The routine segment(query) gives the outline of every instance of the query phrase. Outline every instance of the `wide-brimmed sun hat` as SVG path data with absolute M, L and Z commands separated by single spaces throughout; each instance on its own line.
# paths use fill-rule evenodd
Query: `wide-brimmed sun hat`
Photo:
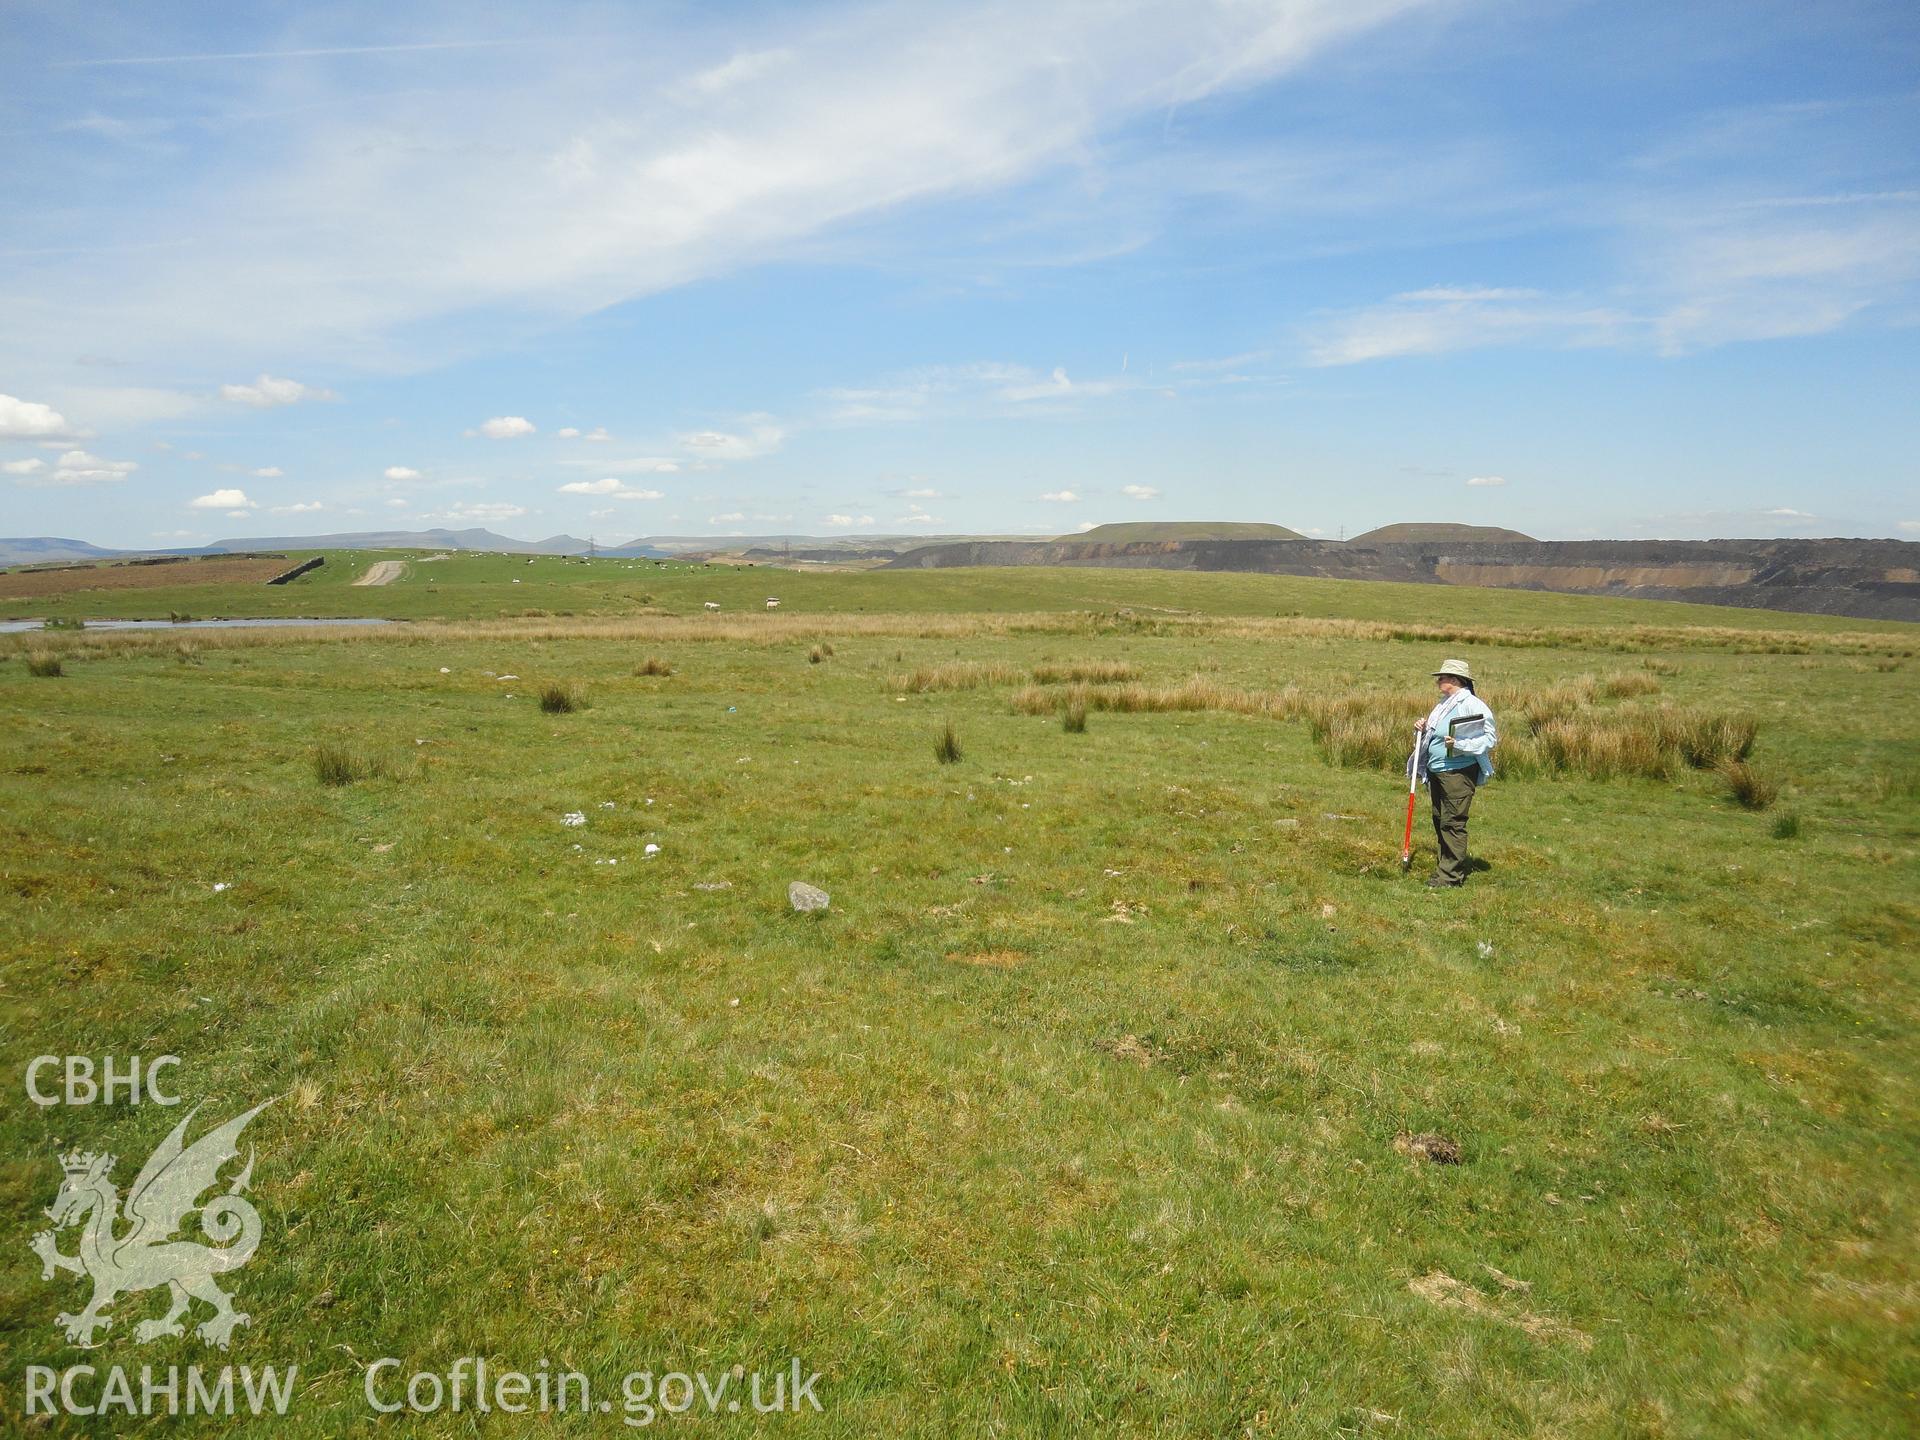
M 1435 677 L 1450 675 L 1471 682 L 1473 678 L 1468 662 L 1458 658 L 1447 658 L 1440 669 L 1431 673 Z

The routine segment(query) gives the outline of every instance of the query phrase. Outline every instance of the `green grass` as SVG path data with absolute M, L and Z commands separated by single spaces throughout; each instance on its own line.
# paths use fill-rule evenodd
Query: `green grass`
M 463 1355 L 584 1370 L 770 1368 L 797 1354 L 823 1374 L 824 1415 L 764 1428 L 823 1435 L 1886 1436 L 1906 1429 L 1916 1400 L 1918 894 L 1920 667 L 1871 664 L 1914 649 L 1914 628 L 1712 610 L 1692 632 L 1665 607 L 1532 594 L 1448 593 L 1448 624 L 1488 629 L 1467 653 L 1514 709 L 1579 677 L 1659 661 L 1660 692 L 1590 702 L 1753 718 L 1750 763 L 1791 788 L 1798 838 L 1736 803 L 1719 771 L 1679 763 L 1666 777 L 1502 776 L 1474 802 L 1472 883 L 1440 894 L 1419 886 L 1433 847 L 1422 804 L 1414 875 L 1396 864 L 1406 790 L 1395 774 L 1329 764 L 1303 714 L 1111 704 L 1085 733 L 1065 733 L 1059 706 L 1131 685 L 1312 696 L 1420 691 L 1439 656 L 1419 611 L 1366 588 L 1275 578 L 1121 572 L 781 575 L 779 615 L 754 613 L 767 579 L 735 573 L 556 581 L 586 613 L 639 581 L 689 615 L 711 589 L 739 626 L 650 616 L 406 627 L 369 636 L 202 634 L 190 665 L 173 637 L 63 636 L 60 685 L 0 663 L 0 958 L 7 1073 L 41 1054 L 181 1055 L 175 1083 L 212 1121 L 280 1095 L 248 1132 L 266 1241 L 226 1282 L 253 1318 L 224 1357 L 186 1340 L 130 1341 L 157 1298 L 123 1297 L 101 1349 L 70 1348 L 51 1323 L 86 1294 L 76 1276 L 45 1283 L 25 1248 L 58 1184 L 57 1148 L 113 1149 L 123 1187 L 180 1111 L 7 1107 L 0 1199 L 16 1248 L 0 1290 L 9 1414 L 24 1364 L 299 1364 L 298 1418 L 238 1434 L 369 1434 L 358 1365 L 371 1355 L 438 1370 Z M 316 784 L 318 747 L 409 758 L 404 783 Z M 566 675 L 596 703 L 559 717 L 506 676 Z M 1013 678 L 922 692 L 893 682 L 950 666 L 1007 667 Z M 481 613 L 516 576 L 440 581 L 437 602 Z M 795 878 L 829 890 L 833 907 L 801 924 L 785 900 Z M 528 1423 L 499 1433 L 614 1433 L 617 1418 Z M 420 565 L 396 587 L 329 594 L 414 605 Z M 1013 703 L 1038 670 L 1064 678 L 1034 714 Z M 475 1434 L 472 1414 L 421 1420 L 409 1434 Z M 1453 1141 L 1460 1163 L 1433 1164 L 1407 1136 Z M 966 741 L 964 765 L 930 754 L 947 723 Z M 237 1433 L 183 1417 L 167 1433 Z

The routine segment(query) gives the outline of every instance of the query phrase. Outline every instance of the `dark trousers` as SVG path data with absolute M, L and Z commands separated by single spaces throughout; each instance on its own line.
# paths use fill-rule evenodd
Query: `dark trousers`
M 1477 766 L 1462 770 L 1429 771 L 1429 785 L 1438 853 L 1435 877 L 1452 884 L 1464 883 L 1469 858 L 1467 823 L 1480 772 Z

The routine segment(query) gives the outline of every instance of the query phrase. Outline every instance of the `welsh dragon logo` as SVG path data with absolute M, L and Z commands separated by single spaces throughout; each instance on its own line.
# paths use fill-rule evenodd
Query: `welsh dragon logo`
M 215 1283 L 215 1277 L 243 1266 L 254 1254 L 261 1236 L 261 1216 L 244 1194 L 253 1170 L 253 1152 L 225 1192 L 200 1206 L 200 1196 L 218 1183 L 219 1169 L 238 1154 L 239 1134 L 271 1099 L 183 1147 L 184 1136 L 199 1106 L 190 1111 L 151 1154 L 127 1193 L 125 1217 L 119 1215 L 120 1194 L 110 1177 L 116 1158 L 112 1154 L 74 1151 L 60 1158 L 65 1178 L 47 1215 L 55 1228 L 36 1233 L 30 1244 L 43 1261 L 43 1280 L 64 1269 L 93 1279 L 91 1302 L 79 1314 L 61 1313 L 56 1322 L 70 1341 L 88 1347 L 96 1332 L 114 1324 L 106 1309 L 120 1296 L 167 1285 L 172 1296 L 165 1316 L 140 1322 L 135 1333 L 140 1343 L 185 1333 L 181 1320 L 195 1298 L 213 1307 L 215 1313 L 195 1328 L 200 1339 L 226 1349 L 234 1328 L 250 1320 Z M 82 1225 L 77 1254 L 63 1254 L 57 1249 L 56 1230 Z M 175 1237 L 197 1209 L 200 1229 L 215 1245 Z

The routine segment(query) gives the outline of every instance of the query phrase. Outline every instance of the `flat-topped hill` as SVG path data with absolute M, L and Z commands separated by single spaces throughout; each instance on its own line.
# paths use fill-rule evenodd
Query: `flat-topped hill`
M 1116 522 L 1096 526 L 1087 531 L 1061 537 L 1065 541 L 1109 542 L 1144 542 L 1186 540 L 1296 540 L 1306 538 L 1299 533 L 1281 525 L 1262 522 Z
M 1507 528 L 1453 523 L 1425 523 L 1415 522 L 1385 525 L 1352 537 L 1348 543 L 1386 543 L 1531 542 L 1535 538 Z

